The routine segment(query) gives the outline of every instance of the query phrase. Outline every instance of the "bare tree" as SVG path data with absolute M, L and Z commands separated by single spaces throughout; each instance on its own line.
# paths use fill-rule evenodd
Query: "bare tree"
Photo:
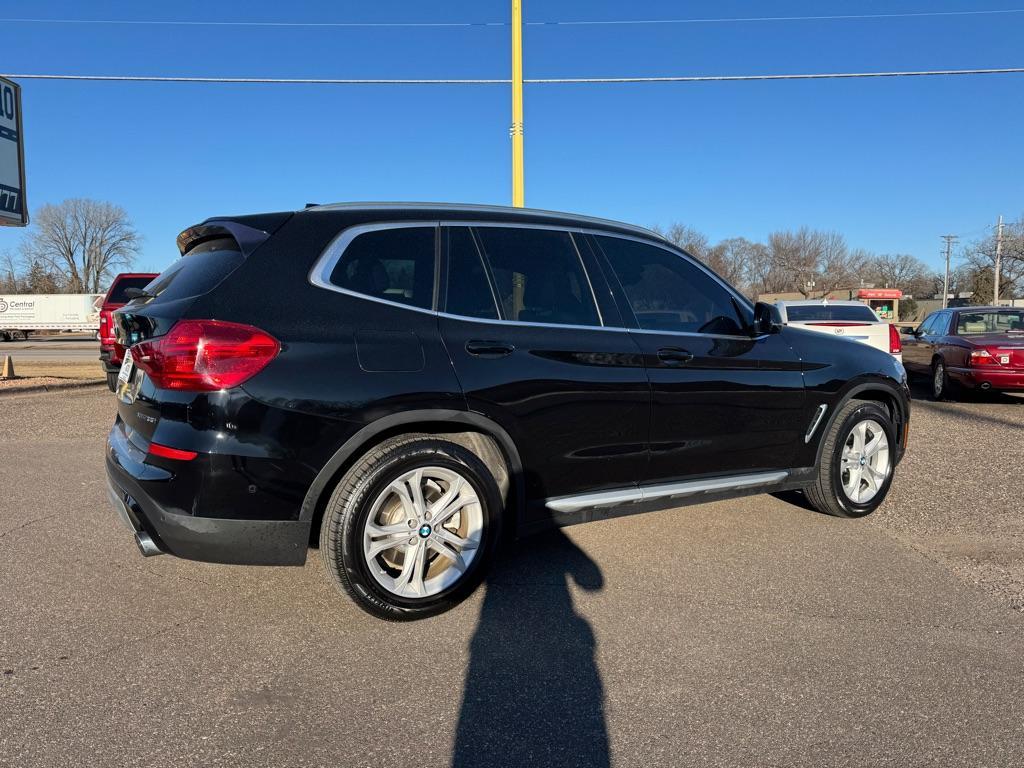
M 115 273 L 131 266 L 140 248 L 141 238 L 132 226 L 124 209 L 111 203 L 88 199 L 74 198 L 55 205 L 44 205 L 35 214 L 33 225 L 22 244 L 22 254 L 25 262 L 31 264 L 38 263 L 65 277 L 61 281 L 71 293 L 98 293 L 108 283 Z
M 7 293 L 18 293 L 20 289 L 19 271 L 15 257 L 9 250 L 5 250 L 0 256 L 0 291 Z
M 764 249 L 763 245 L 751 242 L 741 237 L 725 239 L 709 249 L 704 260 L 707 265 L 732 285 L 736 286 L 749 293 L 748 286 L 751 282 L 750 277 L 751 264 L 755 258 L 755 250 Z
M 705 262 L 709 248 L 708 238 L 702 233 L 681 223 L 672 223 L 666 231 L 656 225 L 652 229 L 667 240 L 700 260 Z
M 1000 298 L 1014 298 L 1024 294 L 1024 215 L 1017 220 L 1004 225 L 1002 249 L 1000 262 Z M 992 302 L 994 287 L 993 283 L 996 255 L 996 236 L 995 232 L 987 237 L 969 244 L 964 248 L 963 255 L 974 276 L 972 283 L 978 286 L 979 290 L 984 290 L 984 286 L 979 283 L 977 275 L 985 269 L 989 272 L 987 296 L 983 297 L 985 301 Z
M 866 279 L 879 287 L 888 288 L 899 288 L 912 295 L 921 297 L 932 294 L 932 276 L 927 265 L 919 259 L 907 254 L 882 254 L 871 258 L 865 269 Z
M 779 273 L 787 276 L 788 287 L 796 290 L 806 297 L 824 296 L 838 288 L 859 284 L 860 276 L 868 259 L 868 253 L 858 250 L 850 251 L 840 233 L 814 230 L 804 227 L 797 231 L 780 231 L 769 234 L 768 245 L 774 267 Z

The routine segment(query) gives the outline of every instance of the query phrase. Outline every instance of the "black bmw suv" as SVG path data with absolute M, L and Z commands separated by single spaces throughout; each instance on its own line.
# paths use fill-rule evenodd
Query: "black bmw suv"
M 858 343 L 783 327 L 773 306 L 751 303 L 714 273 L 652 232 L 629 225 L 568 214 L 496 207 L 422 204 L 341 204 L 310 207 L 301 211 L 208 219 L 177 237 L 182 257 L 115 315 L 119 342 L 128 348 L 117 386 L 118 412 L 105 449 L 110 496 L 143 552 L 224 563 L 301 565 L 316 539 L 329 574 L 363 609 L 386 619 L 412 619 L 450 608 L 478 586 L 503 539 L 544 528 L 742 495 L 799 489 L 822 512 L 848 518 L 869 514 L 883 501 L 907 442 L 909 405 L 904 369 L 892 356 Z

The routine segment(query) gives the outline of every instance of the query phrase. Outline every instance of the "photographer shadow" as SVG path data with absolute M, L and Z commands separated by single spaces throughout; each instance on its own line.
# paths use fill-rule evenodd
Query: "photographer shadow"
M 599 591 L 604 584 L 600 568 L 559 529 L 528 539 L 501 557 L 487 582 L 486 593 L 473 639 L 452 759 L 453 768 L 531 766 L 607 766 L 610 762 L 603 689 L 595 658 L 595 636 L 588 622 L 576 612 L 570 591 L 570 580 L 585 591 Z

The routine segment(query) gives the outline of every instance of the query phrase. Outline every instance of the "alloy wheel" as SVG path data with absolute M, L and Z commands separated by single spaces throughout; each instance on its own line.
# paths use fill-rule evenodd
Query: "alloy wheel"
M 889 441 L 883 428 L 878 422 L 872 419 L 868 419 L 856 423 L 851 429 L 842 447 L 840 474 L 841 485 L 847 498 L 856 504 L 865 504 L 871 501 L 879 492 L 891 471 L 891 465 Z
M 438 594 L 454 585 L 467 570 L 477 555 L 484 534 L 484 518 L 477 492 L 467 479 L 452 469 L 436 466 L 427 466 L 408 471 L 390 483 L 375 499 L 366 520 L 363 533 L 363 555 L 372 577 L 388 592 L 404 598 L 423 598 Z

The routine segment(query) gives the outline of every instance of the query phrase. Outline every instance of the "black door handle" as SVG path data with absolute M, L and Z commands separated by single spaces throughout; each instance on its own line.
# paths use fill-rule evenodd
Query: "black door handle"
M 662 348 L 657 351 L 658 360 L 668 365 L 682 365 L 688 363 L 693 359 L 694 355 L 688 351 L 680 348 L 669 347 L 671 348 Z
M 465 347 L 467 352 L 472 355 L 482 357 L 490 357 L 494 358 L 507 356 L 513 352 L 515 348 L 512 344 L 504 342 L 492 340 L 471 340 L 466 343 Z

